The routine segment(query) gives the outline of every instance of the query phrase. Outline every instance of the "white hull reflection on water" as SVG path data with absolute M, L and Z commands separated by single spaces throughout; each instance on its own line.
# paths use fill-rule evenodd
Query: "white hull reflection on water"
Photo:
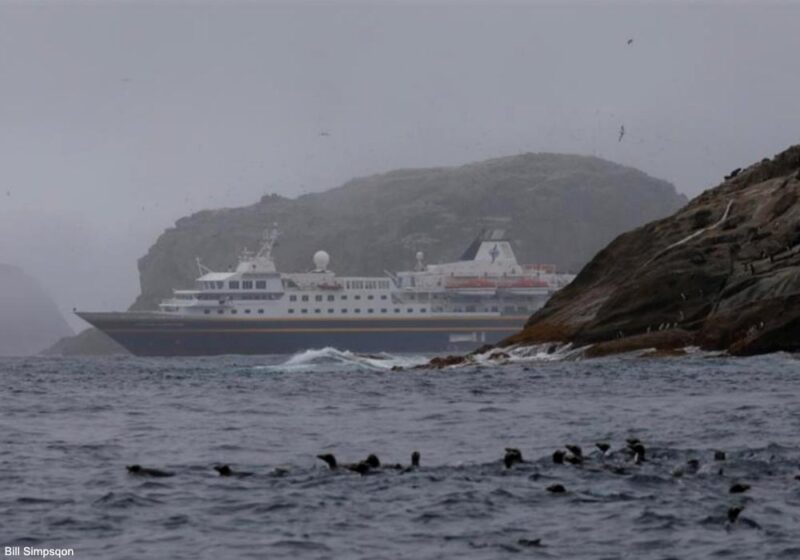
M 800 405 L 800 363 L 789 354 L 737 359 L 701 355 L 661 360 L 614 358 L 591 361 L 520 361 L 499 368 L 494 363 L 452 369 L 391 371 L 424 361 L 420 356 L 362 356 L 326 349 L 289 357 L 6 359 L 0 361 L 3 483 L 0 487 L 0 546 L 74 547 L 76 558 L 414 558 L 496 559 L 529 556 L 548 558 L 800 558 Z M 552 451 L 574 442 L 588 455 L 598 440 L 620 450 L 629 436 L 643 440 L 649 460 L 637 466 L 618 453 L 605 460 L 591 454 L 583 466 L 552 464 Z M 343 462 L 354 462 L 376 452 L 385 463 L 407 462 L 414 449 L 422 452 L 422 468 L 411 472 L 385 471 L 369 476 L 329 471 L 315 455 L 331 451 Z M 151 479 L 128 475 L 125 465 L 139 464 L 175 472 L 173 478 Z M 527 462 L 508 470 L 501 465 L 505 447 L 519 448 Z M 256 475 L 245 478 L 220 478 L 211 466 L 224 463 Z M 752 486 L 745 494 L 728 493 L 736 481 Z M 731 506 L 745 507 L 734 524 L 726 518 Z M 602 468 L 602 461 L 625 463 L 625 472 Z M 564 485 L 566 494 L 546 492 L 554 484 Z M 714 450 L 726 451 L 725 461 L 714 461 Z M 686 462 L 699 459 L 696 470 Z

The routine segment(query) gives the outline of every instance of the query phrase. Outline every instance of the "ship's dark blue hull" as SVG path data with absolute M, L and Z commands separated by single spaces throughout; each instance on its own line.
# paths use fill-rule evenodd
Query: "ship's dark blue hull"
M 145 356 L 177 356 L 233 354 L 282 354 L 329 346 L 359 352 L 437 352 L 457 349 L 470 350 L 483 344 L 496 342 L 519 331 L 528 317 L 524 316 L 463 317 L 456 316 L 398 319 L 394 318 L 346 319 L 201 319 L 178 318 L 146 313 L 78 313 L 81 317 L 108 335 L 134 354 Z

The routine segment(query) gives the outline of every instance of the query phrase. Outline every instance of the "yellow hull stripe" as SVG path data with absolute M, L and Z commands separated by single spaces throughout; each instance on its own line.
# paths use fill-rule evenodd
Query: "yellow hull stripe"
M 169 329 L 103 329 L 107 332 L 120 333 L 177 333 L 181 334 L 204 333 L 299 333 L 322 332 L 468 332 L 511 331 L 516 332 L 522 326 L 494 327 L 428 327 L 370 328 L 366 327 L 358 328 L 251 328 L 237 329 L 183 329 L 179 330 Z

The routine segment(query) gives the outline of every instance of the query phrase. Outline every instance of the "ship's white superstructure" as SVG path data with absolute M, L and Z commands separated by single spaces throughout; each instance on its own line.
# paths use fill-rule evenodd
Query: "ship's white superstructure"
M 424 317 L 433 315 L 484 316 L 529 314 L 542 305 L 551 293 L 571 281 L 573 275 L 559 274 L 552 265 L 522 265 L 518 263 L 510 243 L 499 230 L 481 234 L 457 262 L 424 265 L 424 254 L 417 253 L 417 269 L 379 277 L 354 276 L 340 277 L 329 269 L 330 257 L 325 251 L 319 251 L 313 256 L 314 268 L 309 272 L 281 273 L 276 270 L 272 255 L 278 232 L 274 229 L 266 234 L 258 253 L 243 252 L 235 269 L 230 272 L 213 272 L 198 262 L 201 273 L 193 290 L 174 290 L 173 297 L 160 303 L 160 312 L 167 315 L 192 317 L 281 318 L 324 316 L 343 318 L 360 317 Z

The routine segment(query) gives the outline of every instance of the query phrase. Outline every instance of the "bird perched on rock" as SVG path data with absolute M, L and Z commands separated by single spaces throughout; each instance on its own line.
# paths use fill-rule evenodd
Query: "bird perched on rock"
M 751 486 L 745 483 L 735 483 L 730 487 L 729 492 L 732 494 L 744 493 L 748 491 L 751 487 Z
M 509 469 L 515 464 L 524 462 L 522 455 L 520 450 L 515 448 L 506 448 L 504 457 L 503 461 L 506 468 Z
M 157 469 L 151 468 L 143 467 L 137 464 L 126 466 L 128 473 L 140 476 L 161 477 L 169 477 L 174 476 L 174 473 Z
M 736 177 L 741 171 L 741 168 L 736 168 L 723 178 L 725 179 L 723 180 L 729 180 Z

